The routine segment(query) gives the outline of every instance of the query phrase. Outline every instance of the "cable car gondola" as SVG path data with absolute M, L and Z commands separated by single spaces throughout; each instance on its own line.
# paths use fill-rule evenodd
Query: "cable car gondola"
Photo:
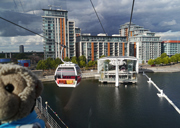
M 55 81 L 57 85 L 57 86 L 62 87 L 75 87 L 80 84 L 81 78 L 82 77 L 80 67 L 78 65 L 71 62 L 64 62 L 61 57 L 61 61 L 65 64 L 60 64 L 57 68 L 55 72 Z M 62 47 L 61 54 L 63 49 Z
M 76 87 L 78 84 L 79 86 L 79 84 L 81 80 L 81 71 L 78 65 L 70 62 L 67 62 L 63 64 L 60 64 L 57 68 L 55 72 L 55 80 L 56 84 L 60 87 Z

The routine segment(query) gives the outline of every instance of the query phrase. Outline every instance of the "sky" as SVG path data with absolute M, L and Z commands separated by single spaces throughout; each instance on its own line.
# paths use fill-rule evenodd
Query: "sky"
M 51 8 L 47 5 L 54 5 L 57 7 L 52 7 L 52 9 L 62 9 L 68 11 L 68 20 L 75 21 L 75 26 L 81 28 L 82 33 L 90 33 L 94 35 L 104 32 L 98 20 L 91 4 L 90 0 L 0 0 L 0 17 L 4 18 L 24 27 L 29 29 L 39 34 L 42 34 L 42 17 L 43 13 L 42 9 L 47 9 Z M 180 2 L 179 0 L 135 0 L 133 13 L 132 20 L 133 23 L 144 27 L 144 28 L 156 33 L 157 36 L 161 36 L 161 40 L 180 40 Z M 5 21 L 0 18 L 0 52 L 19 52 L 19 45 L 24 45 L 25 52 L 32 51 L 43 52 L 43 41 L 42 37 L 36 35 L 16 26 Z M 133 0 L 92 0 L 95 8 L 101 21 L 106 33 L 109 35 L 115 34 L 119 34 L 120 25 L 130 21 L 131 9 Z

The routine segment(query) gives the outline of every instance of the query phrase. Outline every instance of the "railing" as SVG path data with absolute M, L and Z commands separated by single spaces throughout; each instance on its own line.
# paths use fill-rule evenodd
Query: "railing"
M 120 81 L 129 82 L 127 81 L 136 82 L 137 80 L 137 78 L 134 79 L 130 78 L 126 78 L 122 79 L 124 78 L 119 78 L 118 81 Z M 99 78 L 100 82 L 101 80 L 104 81 L 115 81 L 115 78 Z
M 36 101 L 36 106 L 39 110 L 42 115 L 47 119 L 47 122 L 51 128 L 61 128 L 58 124 L 48 112 L 46 107 L 45 109 L 42 105 L 42 98 L 43 97 L 39 96 Z
M 121 76 L 122 77 L 118 78 L 118 81 L 125 82 L 137 82 L 137 76 L 133 76 L 133 73 L 136 74 L 137 74 L 137 73 L 133 71 L 133 72 L 119 72 Z M 101 71 L 99 79 L 101 81 L 106 81 L 113 82 L 114 81 L 115 83 L 116 78 L 116 76 L 115 78 L 116 74 L 112 72 L 102 71 Z M 113 76 L 115 77 L 110 77 Z
M 93 73 L 82 73 L 82 78 L 89 77 L 95 77 L 95 75 L 99 75 L 99 73 L 93 72 L 95 73 L 91 72 Z

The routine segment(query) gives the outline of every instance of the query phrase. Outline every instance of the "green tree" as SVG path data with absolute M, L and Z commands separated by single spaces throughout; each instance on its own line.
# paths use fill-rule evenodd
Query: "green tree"
M 160 57 L 162 58 L 162 59 L 166 57 L 168 55 L 166 53 L 162 53 Z
M 105 55 L 103 55 L 99 58 L 101 58 L 105 57 Z
M 168 64 L 169 62 L 169 61 L 168 57 L 166 57 L 162 59 L 163 63 L 164 64 Z
M 149 65 L 153 65 L 154 64 L 154 60 L 152 59 L 151 58 L 148 62 Z
M 176 54 L 174 55 L 176 58 L 177 63 L 180 59 L 180 54 Z
M 86 66 L 86 62 L 82 60 L 79 62 L 79 66 L 81 67 L 85 67 Z
M 143 59 L 142 64 L 144 64 L 145 63 Z
M 70 58 L 66 57 L 65 56 L 64 61 L 68 61 L 66 62 L 70 61 Z
M 20 53 L 16 55 L 16 58 L 19 59 L 28 59 L 28 58 L 25 53 Z
M 36 69 L 43 69 L 43 70 L 47 68 L 45 64 L 45 61 L 44 60 L 40 60 L 37 65 Z
M 180 61 L 180 54 L 177 55 L 179 55 L 178 62 Z
M 174 55 L 170 57 L 171 62 L 175 62 L 175 64 L 178 60 Z
M 5 54 L 4 53 L 0 53 L 0 58 L 5 58 Z
M 162 61 L 161 57 L 159 57 L 154 60 L 155 64 L 159 65 L 160 63 L 161 65 Z
M 54 64 L 56 63 L 54 63 L 52 58 L 48 58 L 45 60 L 45 64 L 47 68 L 45 69 L 53 69 L 54 68 Z
M 88 67 L 92 67 L 95 63 L 95 62 L 91 60 L 91 61 L 88 62 Z
M 81 60 L 86 62 L 86 58 L 83 54 L 81 57 L 80 55 L 78 59 L 80 60 L 78 61 L 82 61 Z
M 57 65 L 62 64 L 62 62 L 60 58 L 56 58 L 55 60 L 56 64 L 59 64 Z
M 86 57 L 83 55 L 78 58 L 79 62 L 79 66 L 81 67 L 85 67 L 86 65 Z
M 78 64 L 78 58 L 75 56 L 71 58 L 71 62 L 74 62 L 72 63 Z
M 55 68 L 57 68 L 59 64 L 62 64 L 62 62 L 60 58 L 57 58 L 53 61 L 55 61 Z

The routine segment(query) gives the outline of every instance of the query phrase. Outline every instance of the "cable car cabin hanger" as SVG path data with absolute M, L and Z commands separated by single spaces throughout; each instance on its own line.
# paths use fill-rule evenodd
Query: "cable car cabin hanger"
M 81 77 L 81 71 L 79 66 L 78 65 L 71 62 L 65 62 L 64 64 L 60 64 L 57 68 L 55 72 L 55 80 L 56 84 L 60 87 L 75 87 L 80 84 L 81 79 L 82 75 Z

